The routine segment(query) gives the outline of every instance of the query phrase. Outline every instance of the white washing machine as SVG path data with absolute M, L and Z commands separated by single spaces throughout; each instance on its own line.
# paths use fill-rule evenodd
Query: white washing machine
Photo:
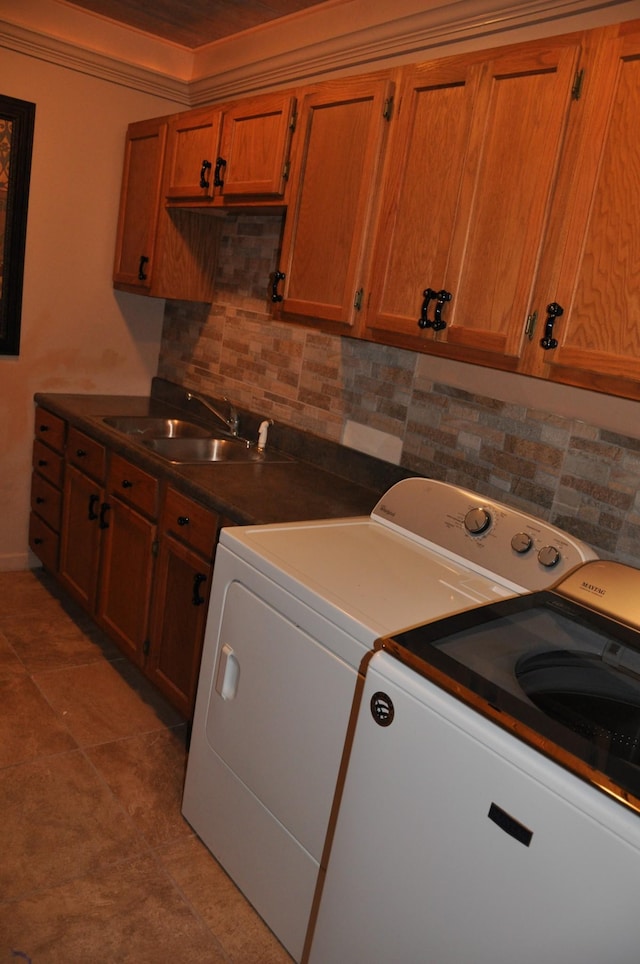
M 326 872 L 308 957 L 310 964 L 574 964 L 638 964 L 640 952 L 640 571 L 616 563 L 596 561 L 581 566 L 553 589 L 517 597 L 439 620 L 378 641 L 367 671 Z
M 324 848 L 354 697 L 362 682 L 361 668 L 376 639 L 393 631 L 501 599 L 546 587 L 595 554 L 584 544 L 540 520 L 463 489 L 432 480 L 415 478 L 396 483 L 380 500 L 369 517 L 223 529 L 217 552 L 183 800 L 183 815 L 294 958 L 300 961 Z

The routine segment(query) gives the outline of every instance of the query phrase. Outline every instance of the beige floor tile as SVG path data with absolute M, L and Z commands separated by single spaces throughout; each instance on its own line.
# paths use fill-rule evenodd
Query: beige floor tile
M 83 746 L 95 745 L 133 735 L 183 723 L 183 717 L 172 708 L 157 691 L 126 658 L 109 662 L 96 662 L 53 672 L 34 674 L 34 680 L 52 706 L 60 715 L 76 740 Z
M 10 766 L 40 757 L 61 753 L 76 748 L 77 744 L 61 720 L 57 716 L 29 677 L 25 676 L 0 681 L 0 768 Z
M 0 630 L 0 680 L 8 679 L 26 674 L 25 668 L 17 656 L 1 629 Z
M 0 890 L 1 898 L 5 900 L 18 898 L 91 872 L 108 869 L 145 852 L 146 848 L 131 822 L 93 767 L 80 751 L 76 750 L 53 757 L 0 770 Z
M 291 964 L 292 959 L 217 862 L 213 858 L 197 837 L 191 837 L 156 853 L 167 868 L 182 891 L 218 938 L 229 960 L 235 964 Z
M 216 939 L 192 911 L 154 859 L 145 856 L 115 869 L 111 868 L 71 881 L 13 903 L 0 903 L 0 950 L 5 953 L 0 960 L 19 964 L 27 959 L 35 964 L 178 964 L 223 964 L 226 960 Z
M 174 729 L 156 731 L 86 749 L 87 754 L 105 779 L 113 793 L 134 821 L 137 828 L 152 847 L 191 835 L 192 831 L 182 816 L 181 811 L 186 753 L 186 724 Z
M 63 597 L 52 578 L 41 569 L 15 572 L 0 572 L 0 613 L 3 617 L 12 614 L 20 615 L 40 609 L 44 605 L 64 609 Z
M 38 611 L 18 616 L 9 616 L 2 619 L 2 633 L 26 669 L 32 673 L 68 666 L 80 665 L 98 660 L 122 658 L 120 651 L 97 627 L 85 626 L 78 619 L 74 619 L 66 613 L 49 613 L 45 605 L 44 612 Z

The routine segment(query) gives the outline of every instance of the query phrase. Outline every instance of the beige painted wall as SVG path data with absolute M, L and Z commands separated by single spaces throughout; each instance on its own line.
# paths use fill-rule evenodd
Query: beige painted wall
M 113 292 L 111 279 L 125 130 L 131 120 L 176 111 L 176 104 L 5 49 L 0 49 L 0 93 L 37 103 L 24 282 L 21 349 L 19 357 L 0 356 L 0 570 L 27 568 L 29 561 L 27 543 L 34 392 L 146 393 L 157 366 L 164 302 Z

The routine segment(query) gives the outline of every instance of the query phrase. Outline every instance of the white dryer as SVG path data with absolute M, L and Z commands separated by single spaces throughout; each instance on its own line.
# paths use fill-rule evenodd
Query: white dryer
M 301 958 L 355 694 L 362 685 L 361 665 L 378 637 L 492 601 L 545 588 L 595 554 L 588 546 L 545 522 L 477 494 L 434 480 L 414 478 L 397 483 L 381 498 L 369 517 L 223 529 L 217 552 L 184 793 L 183 815 L 296 961 Z

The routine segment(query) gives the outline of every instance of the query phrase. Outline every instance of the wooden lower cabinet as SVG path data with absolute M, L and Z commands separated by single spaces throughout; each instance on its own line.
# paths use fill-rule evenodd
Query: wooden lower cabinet
M 109 500 L 108 517 L 103 535 L 102 560 L 97 611 L 98 621 L 129 659 L 140 667 L 144 664 L 154 559 L 153 554 L 156 525 L 124 502 L 113 496 Z
M 66 424 L 63 420 L 37 406 L 35 416 L 35 435 L 32 464 L 33 470 L 31 496 L 31 510 L 29 524 L 29 544 L 31 549 L 49 572 L 55 573 L 58 568 L 63 478 L 64 474 L 64 449 Z
M 221 520 L 217 513 L 206 509 L 169 487 L 166 494 L 161 520 L 161 529 L 155 578 L 146 670 L 150 678 L 175 706 L 188 718 L 192 717 L 198 678 L 213 569 L 213 559 Z
M 220 526 L 232 523 L 168 485 L 163 488 L 157 478 L 50 413 L 39 411 L 33 462 L 30 545 L 48 570 L 130 659 L 188 719 L 192 717 L 202 650 L 215 552 Z M 47 445 L 41 440 L 40 432 L 46 433 Z
M 86 610 L 93 613 L 95 607 L 98 582 L 102 529 L 104 516 L 104 487 L 69 463 L 66 468 L 65 477 L 59 570 L 58 577 L 61 583 Z

